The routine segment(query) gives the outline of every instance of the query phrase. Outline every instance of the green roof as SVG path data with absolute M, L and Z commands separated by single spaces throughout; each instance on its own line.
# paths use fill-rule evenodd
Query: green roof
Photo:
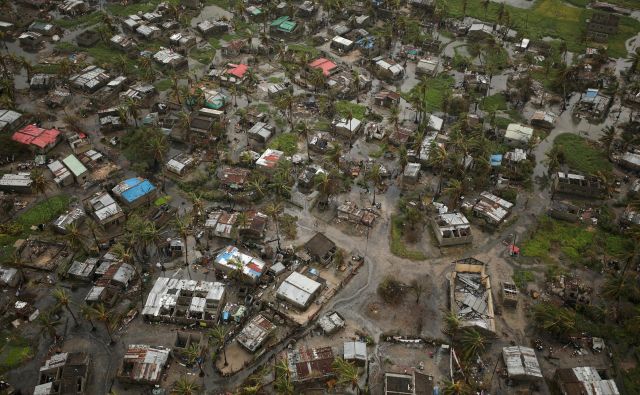
M 257 8 L 253 8 L 250 12 L 252 15 L 256 16 L 262 14 L 262 10 L 260 8 L 256 7 Z
M 287 32 L 291 32 L 296 28 L 297 24 L 296 22 L 292 21 L 286 21 L 281 24 L 280 25 L 278 29 Z
M 271 26 L 274 27 L 279 26 L 290 19 L 288 16 L 282 16 L 272 22 L 271 21 Z
M 79 176 L 86 172 L 87 172 L 87 168 L 73 155 L 70 155 L 62 160 L 65 166 L 69 169 L 74 176 Z

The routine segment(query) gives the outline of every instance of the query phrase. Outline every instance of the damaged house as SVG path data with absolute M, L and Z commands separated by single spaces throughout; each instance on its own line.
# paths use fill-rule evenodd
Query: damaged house
M 141 314 L 149 321 L 157 321 L 168 322 L 183 325 L 194 323 L 198 323 L 202 326 L 214 326 L 218 321 L 225 302 L 225 286 L 221 283 L 215 282 L 159 277 L 148 295 Z
M 90 394 L 87 390 L 87 382 L 89 374 L 90 364 L 90 359 L 89 355 L 79 352 L 74 352 L 70 353 L 65 352 L 52 355 L 39 369 L 38 384 L 35 388 L 33 394 L 36 395 L 79 395 Z
M 486 222 L 493 225 L 499 225 L 508 217 L 513 206 L 513 204 L 489 192 L 486 191 L 481 193 L 477 201 L 473 206 L 472 209 L 475 215 L 485 219 Z
M 606 185 L 599 177 L 587 175 L 575 172 L 557 172 L 553 177 L 553 192 L 589 198 L 595 198 L 600 199 L 604 198 L 608 195 L 608 191 Z
M 251 319 L 243 328 L 240 333 L 236 337 L 236 341 L 249 352 L 253 353 L 263 344 L 271 333 L 275 330 L 276 326 L 262 314 L 258 314 Z
M 461 328 L 474 328 L 491 336 L 495 336 L 496 330 L 494 315 L 493 300 L 490 279 L 486 272 L 486 264 L 473 258 L 468 258 L 454 262 L 455 266 L 454 270 L 451 274 L 449 280 L 450 304 L 451 312 L 459 319 Z
M 154 385 L 160 383 L 163 374 L 167 366 L 170 355 L 170 349 L 159 346 L 139 345 L 133 344 L 127 347 L 120 367 L 117 372 L 116 377 L 119 381 L 136 384 Z
M 465 244 L 470 243 L 473 241 L 470 225 L 468 220 L 462 213 L 454 212 L 435 215 L 437 216 L 431 218 L 431 225 L 437 240 L 440 246 L 448 246 Z

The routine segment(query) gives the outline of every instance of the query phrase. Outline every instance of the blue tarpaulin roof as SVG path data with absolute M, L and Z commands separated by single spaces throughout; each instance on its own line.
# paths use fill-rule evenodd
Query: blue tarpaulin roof
M 490 162 L 491 166 L 495 167 L 500 166 L 502 161 L 503 155 L 501 154 L 495 154 L 490 156 Z
M 132 202 L 142 197 L 155 190 L 155 186 L 147 180 L 142 180 L 135 178 L 125 180 L 125 184 L 131 187 L 122 193 L 122 198 L 128 202 Z

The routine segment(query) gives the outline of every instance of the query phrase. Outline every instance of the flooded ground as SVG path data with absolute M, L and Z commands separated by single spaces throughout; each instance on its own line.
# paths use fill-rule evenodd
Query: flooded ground
M 198 23 L 208 20 L 215 21 L 213 20 L 225 19 L 229 20 L 233 18 L 233 14 L 215 5 L 211 5 L 203 8 L 200 14 L 191 20 L 191 26 L 196 27 Z

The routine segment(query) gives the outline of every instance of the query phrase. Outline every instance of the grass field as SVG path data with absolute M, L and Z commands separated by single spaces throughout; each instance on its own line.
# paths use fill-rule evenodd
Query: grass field
M 155 88 L 160 92 L 166 91 L 172 87 L 172 81 L 169 79 L 163 79 L 154 83 Z
M 554 145 L 560 147 L 564 155 L 565 163 L 572 169 L 591 174 L 595 174 L 601 172 L 607 175 L 611 173 L 612 169 L 612 165 L 609 161 L 605 153 L 598 147 L 594 146 L 594 143 L 578 135 L 568 133 L 564 133 L 557 136 L 554 141 Z
M 49 223 L 62 213 L 68 209 L 70 200 L 68 196 L 64 195 L 58 195 L 36 204 L 19 215 L 14 224 L 16 226 L 5 227 L 12 230 L 7 233 L 0 233 L 0 262 L 7 261 L 13 252 L 13 245 L 15 241 L 21 238 L 26 238 L 32 232 L 31 227 L 36 225 Z
M 70 18 L 63 18 L 54 20 L 53 24 L 62 28 L 67 29 L 75 29 L 73 28 L 92 26 L 100 23 L 102 16 L 100 12 L 96 11 L 91 13 Z
M 480 106 L 484 111 L 489 112 L 503 110 L 507 110 L 507 104 L 506 99 L 503 94 L 499 93 L 483 98 Z
M 563 0 L 537 0 L 534 6 L 528 10 L 507 5 L 505 8 L 509 13 L 514 29 L 531 38 L 538 39 L 548 36 L 566 41 L 568 49 L 573 52 L 583 52 L 586 47 L 583 33 L 586 21 L 594 11 L 583 8 L 575 7 Z M 630 17 L 622 17 L 620 21 L 619 33 L 610 38 L 608 45 L 610 55 L 614 57 L 626 57 L 627 53 L 624 42 L 640 30 L 640 22 Z M 490 22 L 497 22 L 500 6 L 499 2 L 490 2 L 485 12 L 481 0 L 468 0 L 466 15 Z M 462 18 L 463 0 L 448 0 L 449 15 Z M 570 0 L 577 3 L 584 0 Z
M 402 229 L 403 227 L 402 218 L 398 216 L 392 216 L 391 221 L 392 226 L 391 230 L 390 249 L 393 254 L 399 257 L 415 261 L 426 260 L 427 258 L 422 252 L 415 250 L 410 250 L 404 242 Z
M 293 133 L 284 133 L 278 135 L 269 142 L 268 147 L 274 149 L 282 151 L 287 155 L 292 155 L 297 152 L 297 148 L 298 136 Z
M 11 370 L 23 364 L 24 362 L 33 357 L 34 353 L 28 341 L 21 337 L 6 332 L 2 334 L 2 339 L 0 342 L 0 372 Z
M 546 217 L 541 217 L 537 228 L 531 238 L 522 245 L 522 256 L 539 258 L 548 263 L 553 263 L 552 253 L 558 253 L 560 257 L 569 260 L 571 264 L 590 265 L 597 261 L 599 256 L 603 254 L 609 257 L 623 258 L 627 253 L 633 249 L 633 241 L 623 236 L 608 233 L 598 228 L 589 228 L 576 224 L 556 220 Z
M 454 80 L 453 77 L 443 74 L 442 74 L 434 78 L 429 79 L 428 82 L 424 100 L 427 102 L 427 111 L 442 110 L 444 101 L 444 99 L 451 90 L 454 84 Z M 417 87 L 415 87 L 409 92 L 404 94 L 406 100 L 416 94 Z
M 337 113 L 342 117 L 347 117 L 351 111 L 353 118 L 363 121 L 366 111 L 366 107 L 358 104 L 347 101 L 337 101 L 335 104 L 335 109 Z

